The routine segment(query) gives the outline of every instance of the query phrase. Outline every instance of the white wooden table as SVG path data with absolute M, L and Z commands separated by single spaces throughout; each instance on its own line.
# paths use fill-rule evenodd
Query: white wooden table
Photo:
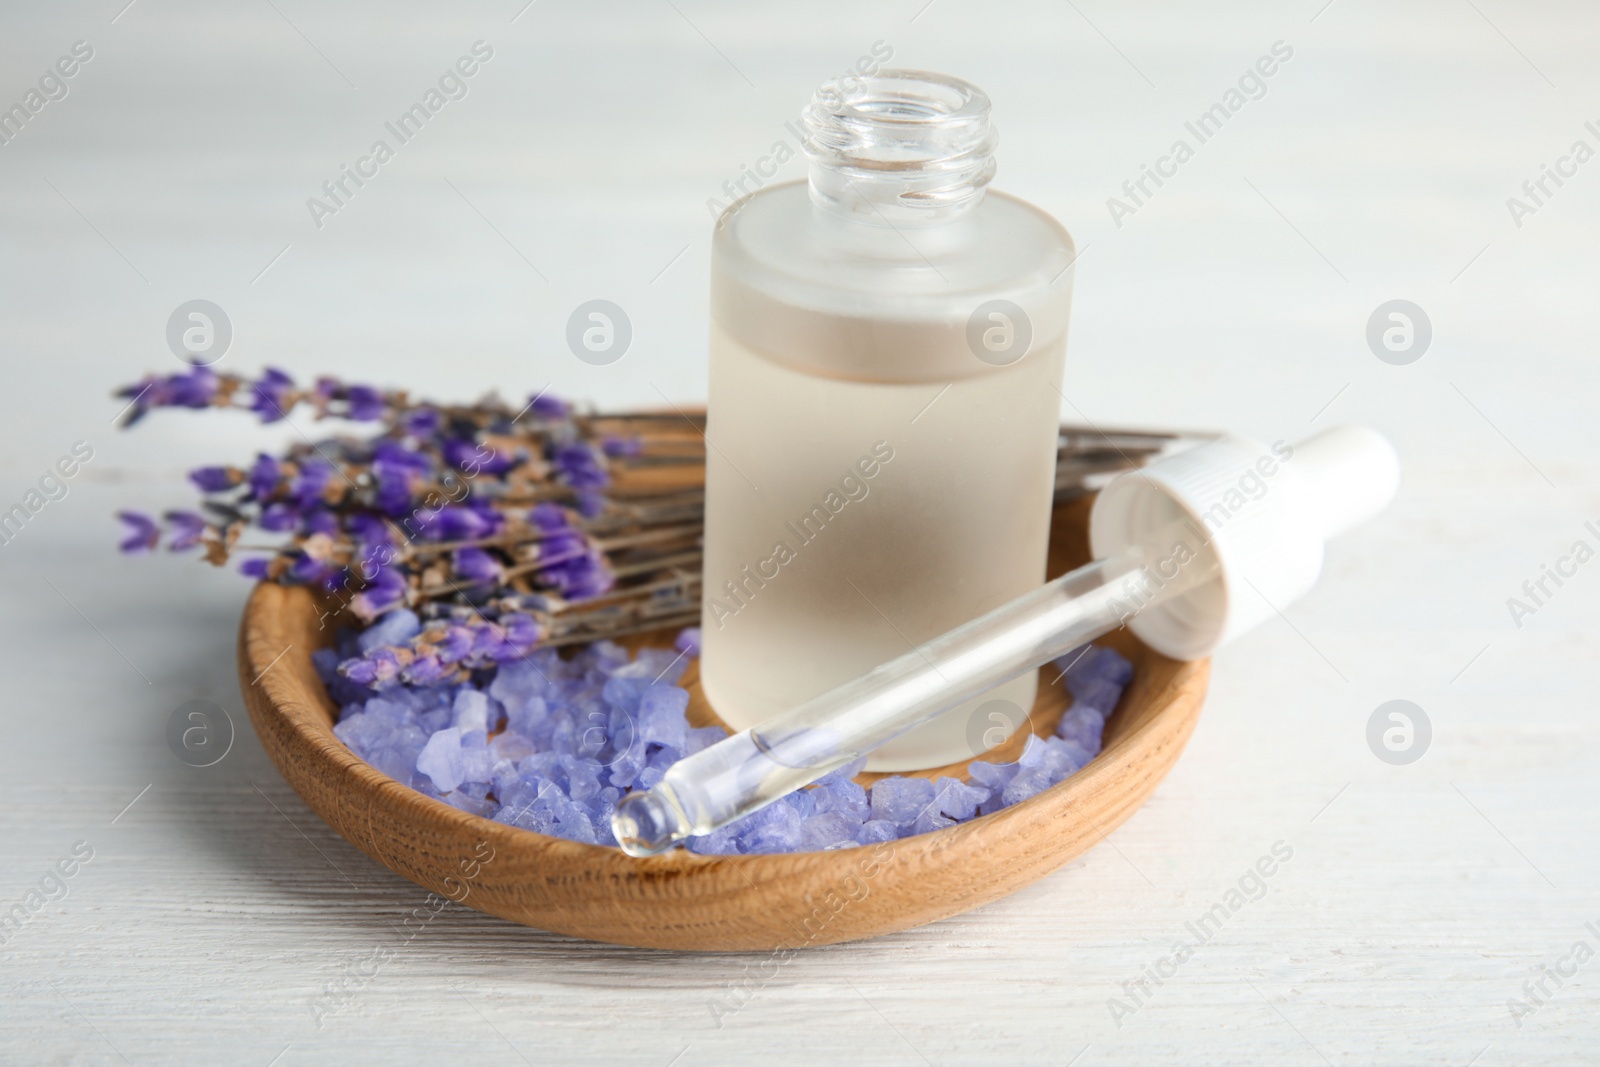
M 25 902 L 76 845 L 93 854 L 0 949 L 0 1059 L 7 1063 L 290 1064 L 457 1060 L 487 1063 L 1595 1063 L 1600 963 L 1571 956 L 1575 942 L 1600 950 L 1597 563 L 1586 563 L 1518 627 L 1506 604 L 1600 520 L 1600 437 L 1595 420 L 1600 163 L 1586 162 L 1516 223 L 1506 202 L 1581 139 L 1600 149 L 1593 6 L 1443 0 L 1398 10 L 1364 0 L 1217 5 L 818 3 L 767 9 L 704 0 L 397 5 L 111 0 L 0 13 L 0 105 L 10 105 L 82 39 L 94 53 L 0 152 L 1 511 L 81 439 L 95 456 L 0 554 L 3 739 L 0 743 L 0 913 Z M 812 87 L 880 42 L 902 63 L 958 72 L 990 90 L 1002 133 L 1000 185 L 1058 213 L 1083 246 L 1065 414 L 1107 425 L 1221 427 L 1288 440 L 1340 420 L 1368 420 L 1392 435 L 1408 464 L 1401 498 L 1385 517 L 1334 546 L 1319 590 L 1218 658 L 1210 701 L 1186 756 L 1150 802 L 1101 847 L 1035 887 L 979 912 L 879 941 L 812 951 L 765 979 L 742 957 L 665 954 L 578 943 L 452 907 L 403 945 L 393 924 L 424 896 L 328 831 L 280 780 L 247 730 L 234 679 L 233 636 L 245 583 L 187 560 L 116 558 L 114 510 L 184 505 L 184 469 L 282 446 L 295 432 L 234 417 L 160 413 L 131 435 L 113 430 L 112 386 L 176 365 L 162 334 L 171 310 L 193 297 L 221 304 L 236 332 L 223 366 L 335 372 L 450 398 L 541 389 L 615 405 L 703 398 L 708 200 L 770 150 Z M 317 229 L 306 205 L 479 39 L 494 50 L 466 87 Z M 1119 227 L 1106 205 L 1280 39 L 1293 57 Z M 1126 991 L 1278 841 L 1293 856 L 1161 985 Z M 190 698 L 220 702 L 242 732 L 222 763 L 196 770 L 173 758 L 162 735 L 170 711 Z M 628 359 L 595 369 L 564 352 L 565 316 L 593 296 L 618 301 L 636 326 Z M 1383 364 L 1363 340 L 1368 316 L 1392 298 L 1424 307 L 1434 339 L 1419 363 Z M 1392 767 L 1367 747 L 1367 719 L 1391 698 L 1423 707 L 1433 740 L 1418 762 Z M 313 1006 L 331 987 L 345 991 L 319 1030 Z

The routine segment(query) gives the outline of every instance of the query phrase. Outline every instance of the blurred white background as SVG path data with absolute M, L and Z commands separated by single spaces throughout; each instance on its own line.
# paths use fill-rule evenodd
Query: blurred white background
M 1516 1026 L 1506 1003 L 1600 919 L 1594 704 L 1600 567 L 1584 570 L 1518 629 L 1505 602 L 1600 519 L 1598 161 L 1585 164 L 1518 225 L 1506 203 L 1581 140 L 1600 151 L 1600 11 L 1591 5 L 1468 0 L 1181 4 L 903 2 L 766 5 L 690 0 L 310 4 L 304 0 L 10 4 L 0 15 L 0 108 L 16 103 L 80 40 L 94 55 L 0 152 L 0 511 L 81 438 L 96 450 L 84 473 L 0 552 L 7 700 L 0 756 L 0 907 L 10 907 L 79 838 L 97 850 L 68 897 L 0 950 L 0 1059 L 17 1062 L 342 1062 L 403 1055 L 653 1064 L 833 1059 L 949 1063 L 1360 1062 L 1592 1062 L 1597 985 L 1587 969 Z M 1219 428 L 1289 440 L 1338 421 L 1370 421 L 1394 439 L 1408 467 L 1401 499 L 1386 517 L 1332 549 L 1326 583 L 1288 616 L 1219 656 L 1208 713 L 1176 772 L 1112 841 L 1029 891 L 978 913 L 878 942 L 807 953 L 720 1030 L 705 1009 L 745 963 L 586 946 L 455 910 L 321 1032 L 308 1002 L 421 894 L 333 836 L 282 784 L 245 727 L 230 660 L 244 581 L 180 559 L 117 560 L 113 511 L 187 504 L 183 470 L 283 445 L 293 432 L 238 416 L 158 412 L 131 434 L 114 430 L 114 386 L 179 367 L 164 338 L 170 312 L 197 297 L 226 309 L 235 338 L 219 369 L 331 373 L 446 399 L 552 391 L 610 407 L 704 398 L 709 198 L 771 148 L 814 89 L 880 43 L 899 65 L 950 71 L 987 90 L 1001 135 L 997 184 L 1062 218 L 1081 248 L 1064 417 L 1120 426 Z M 1277 838 L 1298 850 L 1270 892 L 1139 1013 L 1114 1026 L 1106 1003 Z M 319 229 L 306 205 L 451 66 L 480 39 L 494 50 L 469 85 Z M 1116 226 L 1107 204 L 1279 40 L 1294 56 L 1146 205 Z M 171 759 L 160 732 L 171 708 L 196 696 L 232 708 L 242 735 L 229 761 L 200 773 Z M 1411 767 L 1388 767 L 1366 749 L 1365 722 L 1379 702 L 1402 696 L 1429 711 L 1434 747 Z M 591 368 L 564 348 L 567 314 L 597 296 L 628 310 L 635 341 L 621 363 Z M 1393 298 L 1416 302 L 1432 321 L 1432 346 L 1406 367 L 1380 362 L 1364 340 L 1369 315 Z

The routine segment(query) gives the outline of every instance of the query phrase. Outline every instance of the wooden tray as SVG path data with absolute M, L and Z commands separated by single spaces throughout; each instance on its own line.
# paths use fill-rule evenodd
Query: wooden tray
M 1196 722 L 1207 685 L 1209 662 L 1172 661 L 1144 647 L 1124 631 L 1102 639 L 1134 661 L 1134 677 L 1106 728 L 1102 755 L 1070 779 L 1014 807 L 933 833 L 877 845 L 823 852 L 750 856 L 700 856 L 683 851 L 637 860 L 614 849 L 553 838 L 473 816 L 402 786 L 360 760 L 331 731 L 337 711 L 313 669 L 311 652 L 331 639 L 308 590 L 261 583 L 247 602 L 239 637 L 240 684 L 255 732 L 281 773 L 311 808 L 351 843 L 396 873 L 448 899 L 515 922 L 595 941 L 669 949 L 775 951 L 867 938 L 928 923 L 987 904 L 1045 876 L 1093 846 L 1137 809 L 1176 761 Z M 1058 506 L 1053 520 L 1050 574 L 1054 576 L 1086 560 L 1087 499 Z M 1035 733 L 1049 734 L 1065 707 L 1064 686 L 1043 684 L 1031 719 Z M 692 695 L 690 714 L 698 726 L 715 719 L 700 694 L 694 667 L 682 678 Z M 669 646 L 676 633 L 649 635 L 641 643 Z

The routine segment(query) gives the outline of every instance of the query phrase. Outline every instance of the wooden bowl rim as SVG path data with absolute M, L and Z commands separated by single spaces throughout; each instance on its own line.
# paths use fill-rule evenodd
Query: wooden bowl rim
M 648 947 L 691 948 L 752 948 L 766 943 L 745 933 L 695 938 L 690 928 L 657 932 L 616 918 L 617 905 L 660 894 L 666 885 L 722 898 L 779 884 L 810 886 L 830 883 L 876 845 L 822 851 L 744 855 L 702 855 L 682 849 L 647 859 L 630 858 L 619 849 L 553 837 L 479 817 L 415 791 L 365 763 L 332 732 L 338 710 L 314 670 L 311 644 L 280 646 L 284 631 L 307 632 L 318 612 L 313 596 L 306 589 L 261 582 L 249 596 L 239 631 L 239 670 L 253 726 L 284 778 L 331 827 L 387 867 L 438 893 L 450 883 L 449 868 L 435 869 L 388 847 L 408 825 L 423 839 L 438 841 L 438 832 L 512 851 L 549 882 L 574 881 L 612 893 L 611 921 L 581 922 L 569 915 L 571 901 L 543 898 L 551 913 L 509 900 L 509 888 L 465 900 L 470 906 L 519 922 L 585 938 Z M 937 869 L 963 854 L 1008 846 L 1025 849 L 1016 871 L 997 873 L 988 889 L 966 887 L 958 899 L 921 901 L 903 917 L 891 915 L 815 944 L 886 933 L 952 915 L 1008 894 L 1075 858 L 1136 811 L 1175 761 L 1194 726 L 1209 678 L 1209 660 L 1182 663 L 1164 658 L 1120 631 L 1111 641 L 1132 654 L 1137 672 L 1109 724 L 1103 753 L 1069 778 L 1019 804 L 940 830 L 888 843 L 915 868 Z M 1132 710 L 1128 704 L 1140 683 L 1161 687 L 1166 701 Z M 339 825 L 350 810 L 364 811 L 364 825 Z M 1097 838 L 1079 833 L 1090 810 L 1104 817 L 1089 823 Z M 683 911 L 705 910 L 679 896 Z M 1052 847 L 1051 833 L 1063 834 L 1061 845 Z M 308 764 L 296 762 L 296 751 L 310 757 Z

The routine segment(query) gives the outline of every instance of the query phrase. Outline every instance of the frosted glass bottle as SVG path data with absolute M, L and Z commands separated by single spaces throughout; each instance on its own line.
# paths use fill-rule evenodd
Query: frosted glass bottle
M 1074 249 L 1068 233 L 1048 213 L 986 188 L 995 170 L 988 98 L 968 82 L 928 72 L 889 70 L 851 85 L 820 90 L 805 114 L 810 179 L 765 188 L 728 209 L 716 227 L 712 267 L 702 684 L 714 709 L 733 729 L 745 729 L 1038 586 L 1044 580 Z M 871 770 L 923 769 L 969 759 L 1001 740 L 1000 720 L 974 710 L 997 698 L 1031 709 L 1038 677 L 1030 673 L 875 752 Z

